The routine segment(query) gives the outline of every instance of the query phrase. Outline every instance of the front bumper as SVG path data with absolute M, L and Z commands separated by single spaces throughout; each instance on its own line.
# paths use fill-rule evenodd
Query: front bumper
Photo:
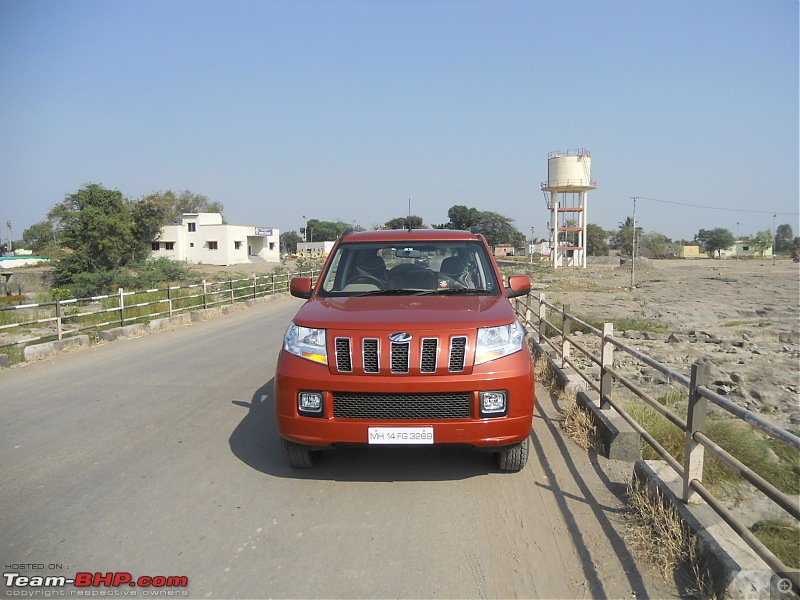
M 530 435 L 535 398 L 533 370 L 529 354 L 525 350 L 476 367 L 468 374 L 426 375 L 332 375 L 326 366 L 319 365 L 282 351 L 278 363 L 274 384 L 275 409 L 279 434 L 289 441 L 313 447 L 324 447 L 340 444 L 369 444 L 369 427 L 433 427 L 433 444 L 460 444 L 499 449 L 522 441 Z M 470 396 L 470 415 L 466 418 L 430 419 L 368 419 L 338 418 L 334 417 L 333 396 L 337 392 L 352 392 L 382 394 L 401 392 L 412 394 L 461 393 L 468 392 Z M 506 390 L 508 397 L 508 408 L 505 416 L 481 417 L 479 407 L 480 391 Z M 324 397 L 322 414 L 317 417 L 303 416 L 298 412 L 297 399 L 299 391 L 320 391 Z

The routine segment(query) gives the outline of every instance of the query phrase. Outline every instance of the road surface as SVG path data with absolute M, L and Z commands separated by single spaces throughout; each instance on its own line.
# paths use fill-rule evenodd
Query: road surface
M 678 592 L 643 565 L 637 565 L 625 543 L 620 486 L 608 475 L 617 467 L 563 440 L 557 426 L 558 410 L 544 389 L 540 388 L 530 461 L 522 473 L 495 473 L 491 456 L 468 448 L 350 448 L 329 452 L 315 470 L 295 471 L 284 464 L 273 417 L 272 382 L 275 362 L 285 329 L 300 302 L 286 299 L 200 323 L 84 349 L 0 371 L 0 458 L 4 475 L 0 481 L 0 544 L 4 573 L 73 578 L 76 573 L 122 573 L 137 577 L 186 577 L 187 587 L 100 587 L 89 591 L 143 597 L 155 593 L 194 598 L 617 598 L 674 597 Z M 41 588 L 13 586 L 24 580 L 3 576 L 3 597 Z M 67 585 L 67 598 L 88 590 Z

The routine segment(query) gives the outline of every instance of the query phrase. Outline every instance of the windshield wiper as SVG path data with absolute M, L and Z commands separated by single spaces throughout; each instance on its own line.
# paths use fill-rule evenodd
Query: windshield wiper
M 426 290 L 412 290 L 411 292 L 417 295 L 482 295 L 491 294 L 491 292 L 484 289 L 462 288 L 447 288 L 449 289 Z

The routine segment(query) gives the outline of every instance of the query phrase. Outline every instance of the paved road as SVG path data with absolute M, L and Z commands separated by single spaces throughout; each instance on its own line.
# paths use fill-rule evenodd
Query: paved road
M 541 388 L 530 464 L 519 474 L 495 473 L 490 456 L 467 448 L 344 449 L 329 453 L 315 471 L 294 471 L 283 463 L 272 414 L 272 375 L 283 333 L 299 302 L 287 299 L 197 324 L 60 355 L 45 361 L 0 371 L 0 507 L 0 557 L 5 568 L 26 576 L 71 576 L 78 572 L 126 572 L 135 576 L 186 576 L 188 597 L 363 598 L 510 598 L 669 597 L 678 592 L 634 562 L 624 541 L 619 487 L 607 477 L 614 466 L 577 449 L 558 435 L 556 407 Z M 144 594 L 144 588 L 123 587 L 99 591 Z

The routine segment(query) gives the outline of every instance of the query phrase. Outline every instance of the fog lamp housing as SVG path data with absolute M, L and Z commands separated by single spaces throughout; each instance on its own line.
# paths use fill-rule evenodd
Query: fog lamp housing
M 484 391 L 480 392 L 480 412 L 482 417 L 491 417 L 506 416 L 508 409 L 507 392 L 503 390 L 498 390 L 494 391 Z
M 298 413 L 305 416 L 320 417 L 323 415 L 323 393 L 318 391 L 302 391 L 298 393 Z

